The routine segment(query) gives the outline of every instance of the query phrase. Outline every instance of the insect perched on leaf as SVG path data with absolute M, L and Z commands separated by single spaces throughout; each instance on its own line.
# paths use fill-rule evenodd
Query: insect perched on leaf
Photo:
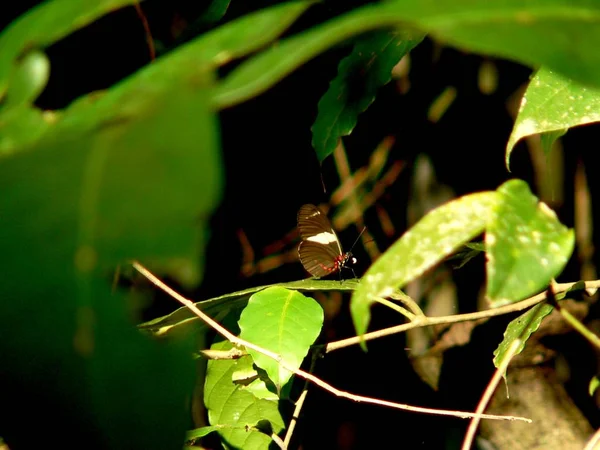
M 353 257 L 351 252 L 344 253 L 339 240 L 326 215 L 314 205 L 310 204 L 306 204 L 301 207 L 297 216 L 298 228 L 302 241 L 299 245 L 298 250 L 300 260 L 306 270 L 315 277 L 318 278 L 328 275 L 344 268 L 351 269 L 356 279 L 354 271 L 348 264 L 356 264 L 356 258 Z

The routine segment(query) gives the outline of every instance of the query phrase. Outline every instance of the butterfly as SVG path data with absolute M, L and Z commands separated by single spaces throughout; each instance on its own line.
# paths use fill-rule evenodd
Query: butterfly
M 302 241 L 299 245 L 298 250 L 300 260 L 306 270 L 317 279 L 335 272 L 343 268 L 348 268 L 355 272 L 348 264 L 355 264 L 357 259 L 353 257 L 351 252 L 344 253 L 339 240 L 326 215 L 314 205 L 310 204 L 305 204 L 299 210 L 297 216 L 298 228 Z

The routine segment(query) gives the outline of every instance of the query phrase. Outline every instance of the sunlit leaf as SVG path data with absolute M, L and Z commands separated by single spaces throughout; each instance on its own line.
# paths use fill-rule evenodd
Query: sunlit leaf
M 323 310 L 316 301 L 297 292 L 280 287 L 270 287 L 253 295 L 250 299 L 239 320 L 240 334 L 241 338 L 282 356 L 283 360 L 294 367 L 299 368 L 309 349 L 320 333 L 322 327 L 324 315 Z M 283 368 L 274 360 L 251 349 L 247 349 L 258 366 L 266 371 L 269 376 L 279 390 L 289 381 L 293 373 Z
M 510 322 L 506 330 L 502 341 L 494 352 L 494 364 L 497 369 L 504 361 L 508 350 L 516 339 L 520 340 L 520 344 L 513 356 L 522 352 L 529 338 L 539 327 L 543 319 L 551 313 L 553 309 L 552 305 L 544 304 L 538 304 L 517 318 Z M 506 374 L 503 375 L 506 380 Z
M 361 335 L 366 332 L 370 319 L 370 307 L 377 297 L 386 297 L 452 253 L 460 246 L 469 241 L 482 232 L 496 202 L 497 194 L 493 192 L 484 192 L 465 196 L 436 208 L 425 216 L 388 249 L 367 271 L 353 295 L 351 302 L 351 312 L 357 334 Z
M 212 360 L 208 362 L 204 393 L 205 404 L 208 410 L 209 421 L 212 426 L 218 427 L 218 431 L 225 443 L 231 447 L 255 450 L 267 449 L 272 441 L 270 437 L 254 428 L 261 421 L 268 420 L 275 434 L 281 432 L 285 426 L 278 408 L 278 402 L 257 398 L 241 384 L 233 383 L 232 378 L 234 374 L 239 368 L 249 363 L 243 359 L 251 356 L 247 356 L 236 360 Z M 233 347 L 227 340 L 211 345 L 213 350 L 228 350 Z
M 600 121 L 600 88 L 588 86 L 582 84 L 546 68 L 542 68 L 533 77 L 523 97 L 518 115 L 506 148 L 506 165 L 509 166 L 510 157 L 515 144 L 522 138 L 536 134 L 553 132 L 558 133 L 558 137 L 571 127 Z
M 259 286 L 227 294 L 211 299 L 195 303 L 197 307 L 214 318 L 221 313 L 226 313 L 232 310 L 243 308 L 252 294 L 263 290 L 269 287 L 276 286 L 292 290 L 297 290 L 301 292 L 330 291 L 353 291 L 358 285 L 357 280 L 345 280 L 341 281 L 310 279 L 291 282 L 287 282 L 264 286 Z M 168 335 L 179 328 L 188 326 L 200 328 L 204 326 L 198 317 L 186 307 L 181 307 L 172 313 L 152 320 L 139 325 L 140 328 L 158 335 Z
M 531 193 L 526 183 L 519 180 L 510 180 L 498 188 L 498 201 L 491 217 L 485 236 L 487 261 L 487 288 L 486 293 L 493 306 L 514 302 L 536 293 L 545 288 L 555 276 L 559 274 L 566 264 L 573 250 L 574 242 L 574 233 L 559 222 L 554 212 Z

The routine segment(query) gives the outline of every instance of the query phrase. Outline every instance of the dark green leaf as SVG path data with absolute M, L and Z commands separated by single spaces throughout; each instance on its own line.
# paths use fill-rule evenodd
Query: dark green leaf
M 485 239 L 487 250 L 487 295 L 493 306 L 519 301 L 544 289 L 563 269 L 573 251 L 574 241 L 573 231 L 568 229 L 559 222 L 554 212 L 532 195 L 526 183 L 519 180 L 510 180 L 498 188 L 498 202 L 490 218 Z
M 316 301 L 297 292 L 280 287 L 270 287 L 255 294 L 251 297 L 238 322 L 241 331 L 240 338 L 280 355 L 289 364 L 298 369 L 306 356 L 310 347 L 314 343 L 322 328 L 324 315 L 323 310 Z M 257 366 L 265 370 L 279 391 L 292 377 L 293 373 L 280 366 L 278 362 L 251 349 L 247 349 Z
M 351 302 L 351 312 L 357 334 L 361 335 L 366 332 L 370 319 L 370 307 L 377 297 L 386 297 L 452 253 L 461 245 L 469 241 L 482 232 L 496 202 L 497 196 L 496 192 L 484 192 L 466 196 L 440 206 L 426 215 L 387 250 L 367 271 L 353 295 Z
M 312 58 L 346 39 L 361 33 L 387 27 L 402 27 L 406 30 L 430 33 L 440 41 L 466 50 L 515 60 L 531 66 L 545 65 L 570 77 L 592 85 L 600 85 L 600 56 L 597 50 L 600 40 L 600 3 L 584 0 L 532 0 L 525 2 L 518 0 L 497 0 L 484 2 L 445 0 L 426 2 L 419 0 L 396 0 L 366 6 L 336 18 L 318 27 L 284 40 L 241 65 L 229 75 L 216 91 L 213 100 L 214 107 L 220 109 L 237 104 L 262 93 Z
M 57 41 L 74 31 L 85 26 L 103 15 L 127 5 L 139 2 L 135 0 L 97 0 L 92 2 L 63 0 L 49 0 L 33 8 L 13 22 L 0 35 L 0 100 L 5 95 L 11 73 L 14 68 L 13 64 L 24 51 L 33 48 L 44 48 Z
M 210 4 L 202 15 L 199 19 L 199 22 L 209 24 L 218 22 L 225 14 L 230 4 L 231 0 L 211 0 Z
M 22 404 L 36 404 L 37 413 L 46 419 L 37 425 L 41 437 L 68 447 L 80 446 L 83 441 L 91 448 L 180 448 L 186 426 L 185 395 L 190 393 L 194 371 L 190 347 L 177 350 L 147 340 L 127 319 L 131 314 L 121 296 L 109 294 L 114 265 L 133 257 L 192 284 L 201 278 L 207 222 L 221 195 L 221 163 L 217 143 L 214 117 L 207 107 L 207 96 L 212 73 L 192 69 L 194 61 L 174 52 L 104 93 L 83 98 L 69 107 L 38 141 L 0 160 L 0 192 L 0 209 L 4 218 L 0 231 L 0 270 L 7 281 L 0 284 L 0 328 L 3 334 L 0 349 L 3 361 L 11 361 L 0 372 L 0 396 L 2 400 L 0 431 L 12 448 L 26 447 L 31 444 L 31 414 Z
M 312 142 L 320 162 L 332 153 L 341 137 L 350 134 L 356 125 L 358 115 L 366 110 L 374 100 L 378 89 L 391 80 L 391 71 L 404 55 L 421 42 L 423 36 L 413 38 L 410 34 L 399 31 L 377 31 L 360 38 L 354 46 L 352 53 L 340 62 L 337 76 L 331 83 L 328 90 L 319 102 L 319 111 L 315 122 L 312 128 L 313 136 Z

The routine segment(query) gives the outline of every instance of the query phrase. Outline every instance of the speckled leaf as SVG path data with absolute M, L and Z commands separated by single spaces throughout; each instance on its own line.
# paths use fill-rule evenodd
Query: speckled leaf
M 469 195 L 447 203 L 430 212 L 388 249 L 369 269 L 362 279 L 351 300 L 351 311 L 354 324 L 358 335 L 362 335 L 366 332 L 370 319 L 370 307 L 376 297 L 385 297 L 415 278 L 452 253 L 460 246 L 469 241 L 482 232 L 496 202 L 497 193 L 493 192 L 483 192 Z
M 267 450 L 272 441 L 270 437 L 255 428 L 261 421 L 268 421 L 275 433 L 281 432 L 285 427 L 283 420 L 278 408 L 278 402 L 258 398 L 248 391 L 243 384 L 233 383 L 232 378 L 234 373 L 242 367 L 247 367 L 250 356 L 246 356 L 236 360 L 209 360 L 207 367 L 204 392 L 205 404 L 208 410 L 209 423 L 215 427 L 226 444 L 231 447 L 255 450 Z M 212 345 L 210 349 L 227 351 L 233 347 L 227 340 Z
M 574 242 L 574 233 L 559 222 L 554 212 L 532 194 L 525 182 L 518 180 L 510 180 L 498 188 L 498 201 L 487 229 L 485 239 L 487 251 L 487 296 L 493 307 L 518 301 L 543 289 L 560 273 L 566 264 L 573 250 Z
M 252 295 L 238 322 L 241 332 L 239 337 L 278 354 L 288 363 L 299 368 L 309 349 L 320 333 L 322 327 L 324 315 L 323 310 L 316 301 L 297 292 L 280 287 L 271 287 Z M 293 374 L 279 365 L 276 361 L 248 348 L 256 365 L 265 370 L 279 391 L 289 381 Z
M 424 35 L 414 37 L 408 33 L 397 30 L 385 30 L 371 33 L 361 37 L 354 46 L 352 53 L 340 62 L 337 76 L 331 83 L 328 90 L 320 100 L 318 106 L 318 115 L 312 128 L 313 136 L 312 143 L 321 162 L 334 151 L 340 138 L 350 134 L 356 125 L 358 115 L 366 110 L 374 100 L 378 89 L 390 81 L 393 67 L 399 62 L 401 58 L 422 41 Z
M 541 68 L 533 77 L 521 102 L 520 109 L 506 148 L 506 164 L 508 168 L 511 154 L 516 142 L 525 137 L 537 134 L 556 131 L 564 131 L 571 127 L 600 121 L 600 88 L 586 86 L 546 68 Z
M 497 369 L 501 365 L 505 357 L 507 351 L 515 340 L 518 339 L 521 341 L 520 345 L 514 355 L 519 354 L 524 348 L 528 339 L 539 327 L 543 319 L 552 312 L 553 307 L 547 304 L 538 304 L 517 318 L 510 322 L 504 334 L 504 338 L 498 347 L 494 352 L 494 364 Z M 506 373 L 502 376 L 506 377 Z

